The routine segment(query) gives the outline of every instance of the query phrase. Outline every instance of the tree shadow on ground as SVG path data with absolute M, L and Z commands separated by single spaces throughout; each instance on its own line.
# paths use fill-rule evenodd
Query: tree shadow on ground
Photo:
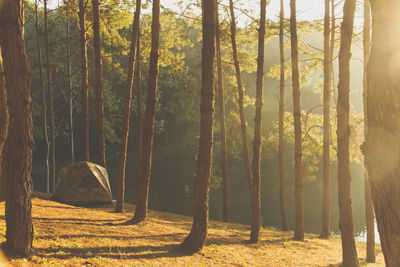
M 164 241 L 179 240 L 184 238 L 185 234 L 182 234 L 178 233 L 176 234 L 169 234 L 153 235 L 131 236 L 109 235 L 97 235 L 89 234 L 67 235 L 41 235 L 34 237 L 37 239 L 51 239 L 55 238 L 64 239 L 78 239 L 80 238 L 85 239 L 89 239 L 91 238 L 96 239 L 100 238 L 105 239 L 126 240 L 143 239 L 147 239 L 160 241 Z
M 370 264 L 374 264 L 372 263 L 367 262 L 365 258 L 359 258 L 359 266 L 368 266 Z M 332 264 L 325 266 L 328 267 L 343 267 L 342 264 L 343 263 L 338 263 L 340 264 Z
M 63 223 L 64 225 L 68 224 L 69 225 L 89 225 L 93 226 L 112 225 L 116 225 L 118 224 L 113 224 L 110 222 L 114 222 L 119 220 L 111 219 L 106 220 L 102 219 L 90 219 L 70 218 L 49 218 L 33 217 L 33 221 L 38 221 L 42 223 L 48 223 L 52 224 L 53 223 Z
M 54 205 L 43 205 L 37 204 L 35 205 L 43 208 L 48 208 L 63 209 L 68 209 L 79 210 L 79 207 L 72 206 L 68 206 Z
M 65 259 L 78 258 L 87 259 L 95 257 L 99 257 L 115 259 L 145 259 L 168 258 L 175 258 L 187 256 L 187 254 L 181 248 L 179 244 L 165 244 L 167 245 L 153 246 L 143 245 L 135 246 L 112 246 L 75 248 L 60 246 L 56 248 L 39 248 L 35 249 L 36 255 L 40 257 L 51 257 L 61 259 Z

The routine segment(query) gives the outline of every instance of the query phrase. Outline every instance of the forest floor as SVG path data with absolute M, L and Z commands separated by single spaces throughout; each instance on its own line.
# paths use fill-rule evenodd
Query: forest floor
M 207 243 L 205 248 L 202 252 L 191 255 L 186 255 L 180 252 L 177 248 L 190 230 L 192 219 L 185 216 L 161 212 L 149 211 L 146 223 L 134 226 L 130 225 L 118 225 L 131 218 L 135 206 L 127 204 L 126 214 L 114 213 L 112 207 L 98 208 L 84 208 L 67 205 L 35 197 L 33 201 L 33 218 L 35 230 L 34 253 L 30 259 L 9 259 L 10 266 L 114 266 L 315 266 L 339 266 L 341 259 L 341 244 L 340 239 L 321 240 L 315 235 L 307 235 L 304 242 L 292 241 L 293 233 L 274 230 L 264 229 L 260 232 L 260 244 L 248 244 L 249 232 L 249 226 L 211 221 L 209 227 Z M 365 264 L 365 244 L 359 243 L 357 247 L 362 266 L 384 266 L 384 262 L 380 247 L 377 245 L 377 264 Z M 0 243 L 5 239 L 4 201 L 0 206 Z

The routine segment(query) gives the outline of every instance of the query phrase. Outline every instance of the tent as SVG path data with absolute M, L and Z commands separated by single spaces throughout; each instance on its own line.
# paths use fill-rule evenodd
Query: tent
M 63 203 L 79 205 L 104 204 L 112 202 L 112 194 L 107 171 L 105 168 L 90 162 L 80 162 L 68 165 L 61 168 L 57 186 L 52 198 L 52 199 Z

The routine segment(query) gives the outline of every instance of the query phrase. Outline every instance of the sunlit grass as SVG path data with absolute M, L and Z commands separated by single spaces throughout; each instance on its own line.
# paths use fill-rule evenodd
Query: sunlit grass
M 149 217 L 146 223 L 134 226 L 109 225 L 123 222 L 132 217 L 133 206 L 128 205 L 128 212 L 124 214 L 113 213 L 113 208 L 95 209 L 76 208 L 70 206 L 39 199 L 33 199 L 33 213 L 35 229 L 34 254 L 29 260 L 29 265 L 36 266 L 81 266 L 85 265 L 104 266 L 152 266 L 156 265 L 173 266 L 210 266 L 214 265 L 223 266 L 337 266 L 341 260 L 341 246 L 340 239 L 321 240 L 315 235 L 306 235 L 306 242 L 293 241 L 293 232 L 283 232 L 272 229 L 262 229 L 260 233 L 261 242 L 257 244 L 248 244 L 249 226 L 237 224 L 210 221 L 208 240 L 206 245 L 202 252 L 189 256 L 181 253 L 177 248 L 190 230 L 192 219 L 185 216 L 159 212 L 149 211 Z M 363 264 L 365 256 L 365 244 L 358 244 L 358 252 Z M 5 227 L 5 221 L 0 219 L 0 240 L 4 241 Z M 26 260 L 19 259 L 10 261 L 12 266 L 19 266 L 27 263 Z M 378 252 L 378 264 L 367 266 L 384 266 L 382 253 Z M 0 210 L 4 205 L 0 204 Z

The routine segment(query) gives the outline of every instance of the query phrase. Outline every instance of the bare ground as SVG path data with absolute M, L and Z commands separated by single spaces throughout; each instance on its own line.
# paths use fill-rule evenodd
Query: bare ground
M 303 266 L 338 266 L 341 260 L 341 246 L 340 239 L 321 240 L 315 235 L 306 235 L 306 241 L 300 242 L 292 240 L 293 233 L 266 229 L 262 229 L 259 244 L 248 244 L 249 226 L 211 221 L 209 229 L 206 247 L 202 252 L 192 255 L 185 255 L 177 248 L 191 228 L 191 218 L 184 216 L 162 212 L 150 211 L 147 222 L 136 226 L 128 225 L 117 225 L 131 218 L 135 206 L 127 205 L 127 212 L 123 214 L 114 213 L 112 207 L 104 208 L 84 208 L 71 206 L 37 198 L 33 198 L 33 216 L 35 230 L 34 253 L 30 259 L 12 259 L 8 261 L 11 266 L 34 266 L 39 265 L 50 266 Z M 362 266 L 384 266 L 383 254 L 377 245 L 377 264 L 365 264 L 365 244 L 357 244 L 358 252 Z M 4 203 L 0 203 L 0 242 L 5 241 Z

